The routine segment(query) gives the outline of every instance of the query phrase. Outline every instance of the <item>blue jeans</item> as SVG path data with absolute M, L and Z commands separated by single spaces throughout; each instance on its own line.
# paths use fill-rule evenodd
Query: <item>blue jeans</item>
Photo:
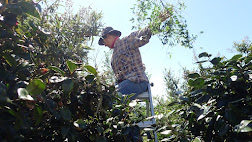
M 140 82 L 141 83 L 136 83 L 129 80 L 125 80 L 121 82 L 120 82 L 117 87 L 118 91 L 119 92 L 123 94 L 124 95 L 129 95 L 133 93 L 135 93 L 135 95 L 130 98 L 130 100 L 134 100 L 138 95 L 146 91 L 147 91 L 148 86 L 148 82 L 144 81 Z

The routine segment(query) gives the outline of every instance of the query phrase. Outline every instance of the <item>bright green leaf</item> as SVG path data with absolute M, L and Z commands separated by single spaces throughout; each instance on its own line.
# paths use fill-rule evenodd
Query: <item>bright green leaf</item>
M 239 132 L 251 132 L 252 130 L 252 120 L 242 120 L 239 125 L 236 126 L 236 131 Z
M 49 66 L 48 69 L 50 69 L 55 70 L 53 71 L 60 73 L 63 77 L 65 74 L 66 73 L 59 68 L 54 66 Z
M 34 100 L 29 94 L 27 90 L 24 88 L 19 88 L 17 91 L 18 94 L 18 98 L 24 100 L 31 100 L 29 101 Z
M 46 84 L 40 79 L 35 79 L 33 80 L 32 80 L 26 88 L 26 89 L 29 93 L 29 94 L 33 95 L 37 95 L 41 93 L 45 90 L 46 86 Z
M 71 74 L 75 71 L 78 67 L 73 61 L 69 60 L 68 59 L 67 64 L 68 68 Z
M 85 65 L 87 66 L 84 66 L 88 71 L 89 72 L 95 75 L 96 76 L 97 76 L 97 72 L 96 69 L 89 65 Z
M 168 135 L 173 131 L 169 130 L 166 130 L 162 132 L 159 134 Z
M 205 83 L 204 79 L 200 78 L 199 78 L 192 80 L 191 78 L 188 82 L 188 84 L 193 87 L 199 88 L 203 87 L 204 83 Z
M 200 138 L 196 137 L 193 141 L 194 142 L 201 142 Z

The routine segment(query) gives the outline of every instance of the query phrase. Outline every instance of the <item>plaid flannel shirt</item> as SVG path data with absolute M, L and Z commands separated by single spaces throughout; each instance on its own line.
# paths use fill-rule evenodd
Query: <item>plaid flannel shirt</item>
M 138 83 L 142 81 L 147 81 L 148 83 L 148 79 L 145 73 L 145 68 L 142 62 L 142 60 L 139 48 L 140 47 L 148 43 L 151 36 L 151 30 L 147 27 L 141 30 L 137 31 L 136 31 L 125 37 L 121 39 L 117 39 L 114 44 L 113 52 L 111 61 L 111 65 L 116 77 L 118 82 L 120 82 L 127 79 L 133 82 L 134 82 Z

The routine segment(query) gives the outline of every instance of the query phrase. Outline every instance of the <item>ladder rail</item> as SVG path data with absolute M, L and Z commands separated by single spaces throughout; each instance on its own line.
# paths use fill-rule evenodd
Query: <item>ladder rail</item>
M 149 116 L 149 110 L 151 114 L 151 117 L 154 117 L 150 120 L 152 121 L 144 121 L 136 124 L 141 128 L 151 127 L 154 124 L 156 124 L 154 116 L 155 115 L 154 111 L 153 100 L 151 92 L 151 88 L 150 84 L 148 84 L 148 88 L 147 92 L 145 92 L 136 97 L 136 99 L 143 99 L 147 100 L 146 104 L 147 114 L 148 118 Z M 155 130 L 154 133 L 154 141 L 157 142 L 158 142 L 157 138 L 157 134 Z M 148 96 L 147 94 L 148 92 Z

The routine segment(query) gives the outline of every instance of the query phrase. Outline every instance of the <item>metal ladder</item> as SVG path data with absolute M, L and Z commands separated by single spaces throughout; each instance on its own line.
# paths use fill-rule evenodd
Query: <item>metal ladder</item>
M 154 115 L 155 115 L 154 113 L 153 100 L 151 92 L 151 87 L 149 83 L 148 85 L 148 90 L 145 92 L 144 92 L 136 97 L 136 99 L 141 101 L 146 100 L 146 105 L 147 117 L 151 117 L 151 120 L 149 121 L 145 121 L 137 123 L 137 124 L 141 129 L 153 127 L 152 125 L 156 124 L 155 121 Z M 157 138 L 157 134 L 154 130 L 154 138 L 155 142 L 158 142 Z

